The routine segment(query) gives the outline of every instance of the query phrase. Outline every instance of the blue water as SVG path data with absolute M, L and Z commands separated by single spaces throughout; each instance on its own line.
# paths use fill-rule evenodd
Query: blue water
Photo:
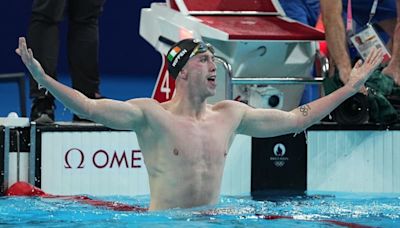
M 187 209 L 177 209 L 155 212 L 139 212 L 116 211 L 84 204 L 69 200 L 39 198 L 33 197 L 0 197 L 0 226 L 63 227 L 77 226 L 82 227 L 192 227 L 292 227 L 341 227 L 334 222 L 345 222 L 360 225 L 376 227 L 400 227 L 400 196 L 354 195 L 347 195 L 336 197 L 326 196 L 317 196 L 282 198 L 271 199 L 264 201 L 256 201 L 248 197 L 221 197 L 220 203 L 216 206 Z M 149 196 L 130 197 L 110 196 L 108 197 L 92 197 L 92 198 L 146 207 L 149 203 Z M 294 218 L 277 219 L 271 220 L 264 219 L 261 215 L 269 215 L 290 216 Z

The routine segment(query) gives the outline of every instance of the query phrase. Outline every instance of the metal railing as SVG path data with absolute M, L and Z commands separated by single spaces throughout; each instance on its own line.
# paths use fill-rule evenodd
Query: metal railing
M 228 62 L 228 61 L 223 58 L 219 56 L 215 56 L 216 61 L 221 64 L 222 64 L 226 72 L 225 77 L 225 99 L 233 100 L 233 85 L 253 84 L 254 85 L 283 85 L 306 84 L 322 84 L 323 80 L 327 76 L 329 69 L 329 64 L 327 58 L 321 55 L 317 51 L 316 57 L 320 63 L 321 67 L 320 66 L 321 76 L 315 77 L 233 77 L 232 66 Z

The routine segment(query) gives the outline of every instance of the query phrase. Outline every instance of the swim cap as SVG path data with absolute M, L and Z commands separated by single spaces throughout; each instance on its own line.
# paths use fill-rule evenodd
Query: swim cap
M 203 53 L 209 50 L 214 53 L 213 47 L 209 44 L 195 39 L 185 39 L 178 42 L 171 47 L 167 54 L 168 66 L 168 70 L 170 75 L 175 79 L 176 79 L 178 75 L 181 70 L 185 65 L 190 58 L 200 53 Z

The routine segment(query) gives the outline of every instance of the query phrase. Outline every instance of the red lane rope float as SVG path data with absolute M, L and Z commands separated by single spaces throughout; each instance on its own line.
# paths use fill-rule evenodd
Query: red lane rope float
M 97 207 L 102 207 L 113 210 L 118 211 L 148 212 L 147 208 L 119 203 L 115 202 L 96 200 L 90 198 L 86 196 L 72 196 L 54 195 L 46 193 L 42 190 L 28 183 L 20 181 L 15 183 L 6 190 L 5 196 L 33 196 L 47 198 L 53 198 L 67 200 L 72 200 L 80 203 L 85 204 L 91 205 Z M 323 222 L 350 228 L 371 228 L 371 226 L 362 225 L 358 224 L 334 220 L 311 220 L 317 222 Z M 259 214 L 255 214 L 258 218 L 267 220 L 286 219 L 291 219 L 295 220 L 294 216 L 269 215 Z
M 34 196 L 46 198 L 53 198 L 67 200 L 72 200 L 80 203 L 85 204 L 91 205 L 97 207 L 102 207 L 113 210 L 118 211 L 124 211 L 145 212 L 149 209 L 137 206 L 124 204 L 115 202 L 105 201 L 92 199 L 86 196 L 72 196 L 54 195 L 46 193 L 42 190 L 28 183 L 24 182 L 17 182 L 9 187 L 4 195 L 9 196 Z

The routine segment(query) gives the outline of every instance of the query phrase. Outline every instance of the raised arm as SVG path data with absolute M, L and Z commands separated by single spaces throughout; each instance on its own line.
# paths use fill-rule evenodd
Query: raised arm
M 134 130 L 140 127 L 144 122 L 144 115 L 140 105 L 145 101 L 141 100 L 133 100 L 125 102 L 106 99 L 102 99 L 98 100 L 90 99 L 78 91 L 73 89 L 58 82 L 46 74 L 38 61 L 34 57 L 31 49 L 28 49 L 26 43 L 25 38 L 21 37 L 19 40 L 19 45 L 15 52 L 20 55 L 23 62 L 39 85 L 44 87 L 58 100 L 66 106 L 66 107 L 79 116 L 105 125 L 106 126 L 116 129 L 127 130 Z
M 268 137 L 291 133 L 295 133 L 300 132 L 320 120 L 327 115 L 348 98 L 357 93 L 374 70 L 382 60 L 382 51 L 373 49 L 368 56 L 363 65 L 361 60 L 357 62 L 351 72 L 348 82 L 342 87 L 330 94 L 298 108 L 288 112 L 270 109 L 254 109 L 249 107 L 245 108 L 242 120 L 238 128 L 237 133 L 244 134 L 256 137 Z
M 326 40 L 328 44 L 329 54 L 339 71 L 341 80 L 346 83 L 350 74 L 351 68 L 351 62 L 347 46 L 347 41 L 345 28 L 342 16 L 342 0 L 320 0 L 321 14 L 325 29 Z

